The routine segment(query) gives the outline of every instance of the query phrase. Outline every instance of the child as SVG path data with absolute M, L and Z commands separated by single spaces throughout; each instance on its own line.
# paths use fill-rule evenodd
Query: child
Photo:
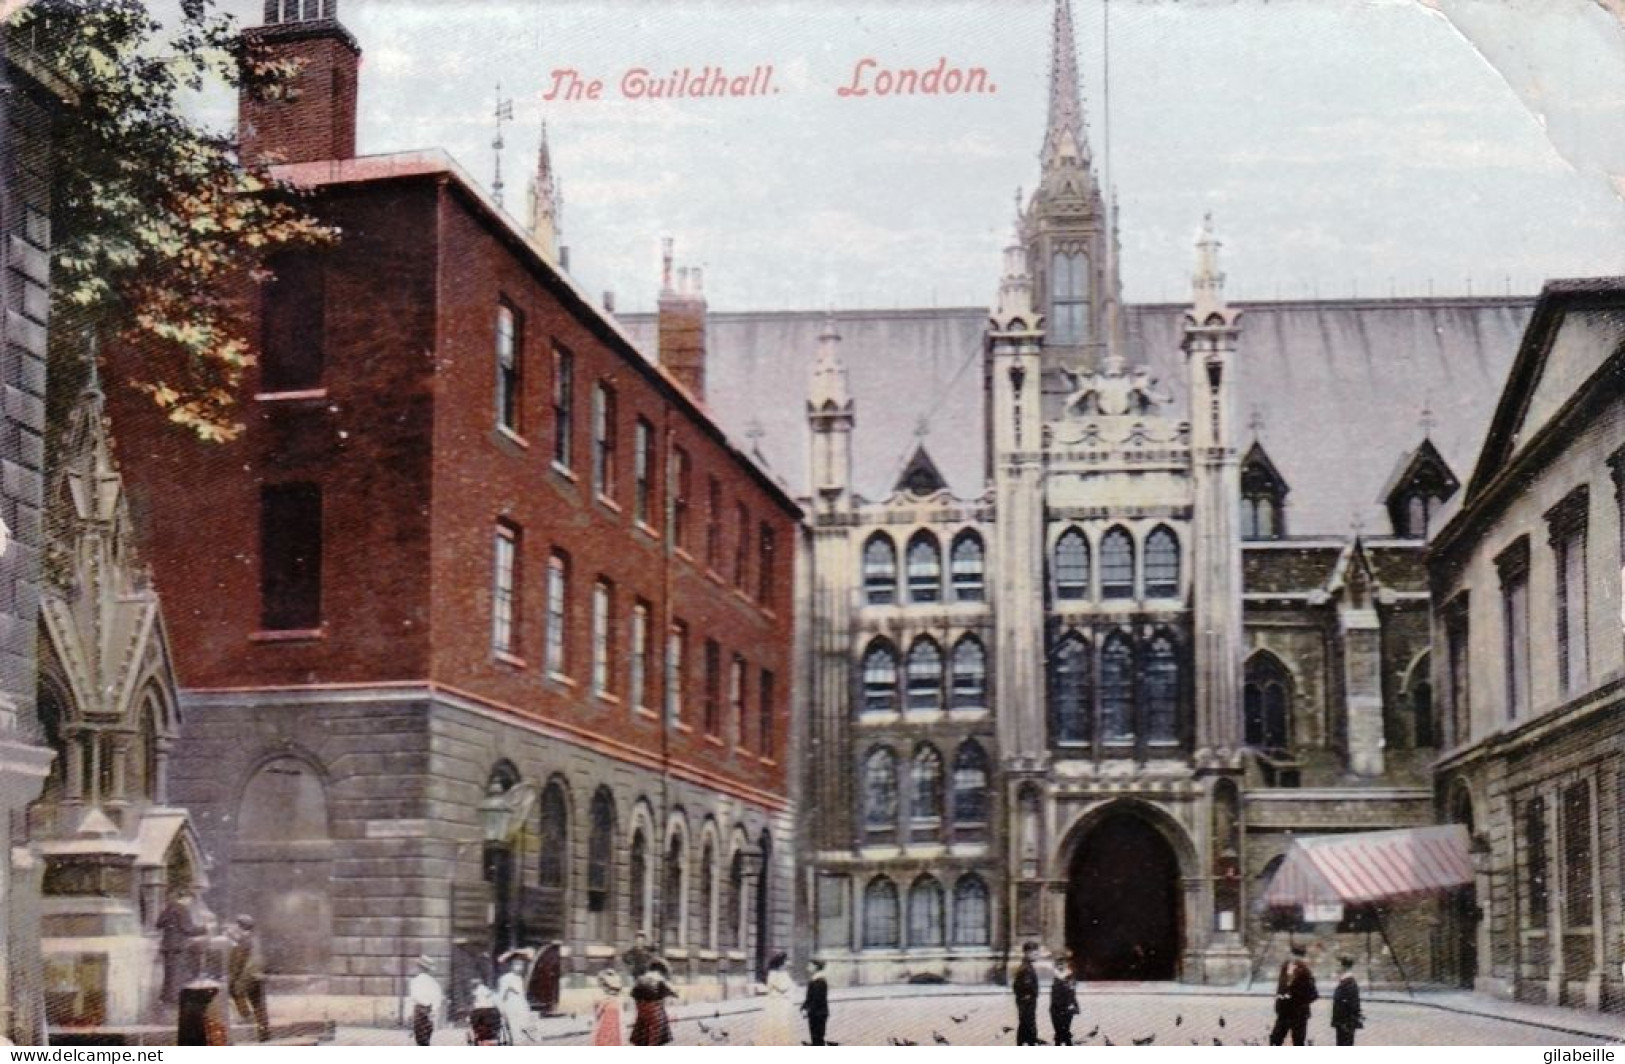
M 617 971 L 608 967 L 599 974 L 598 981 L 604 996 L 595 1004 L 595 1020 L 593 1044 L 597 1046 L 623 1046 L 622 1031 L 622 981 Z

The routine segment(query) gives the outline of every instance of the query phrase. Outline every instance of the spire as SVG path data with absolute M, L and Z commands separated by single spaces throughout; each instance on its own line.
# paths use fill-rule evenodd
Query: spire
M 1039 318 L 1033 304 L 1033 286 L 1028 267 L 1027 252 L 1022 240 L 1022 218 L 1019 205 L 1020 193 L 1018 189 L 1017 196 L 1018 207 L 1011 237 L 1004 250 L 1004 268 L 995 305 L 992 314 L 994 328 L 1003 331 L 1029 331 L 1038 328 Z
M 832 403 L 836 410 L 844 412 L 851 402 L 847 373 L 839 348 L 841 337 L 836 329 L 833 313 L 828 313 L 818 339 L 818 345 L 813 367 L 808 397 L 809 407 L 814 413 L 824 412 Z
M 536 172 L 531 179 L 529 189 L 530 219 L 530 233 L 535 243 L 540 246 L 550 261 L 557 260 L 562 217 L 558 183 L 553 173 L 545 119 L 542 124 Z
M 1221 243 L 1215 236 L 1211 211 L 1206 214 L 1196 242 L 1196 270 L 1192 277 L 1193 290 L 1192 295 L 1193 316 L 1200 322 L 1206 320 L 1211 313 L 1228 311 L 1223 291 L 1225 276 L 1219 267 L 1218 254 Z
M 1041 159 L 1043 167 L 1048 170 L 1061 158 L 1070 158 L 1086 167 L 1090 164 L 1089 146 L 1084 131 L 1085 121 L 1079 79 L 1075 36 L 1069 0 L 1056 0 L 1053 21 L 1048 119 Z

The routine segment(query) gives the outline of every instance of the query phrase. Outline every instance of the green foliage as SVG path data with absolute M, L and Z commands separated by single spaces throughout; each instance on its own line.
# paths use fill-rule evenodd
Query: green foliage
M 269 61 L 241 39 L 230 17 L 213 10 L 213 0 L 181 0 L 179 20 L 166 30 L 139 0 L 36 0 L 15 17 L 8 33 L 72 86 L 72 98 L 55 130 L 53 180 L 53 305 L 58 335 L 90 328 L 100 335 L 116 335 L 142 355 L 139 379 L 118 382 L 142 389 L 176 422 L 213 441 L 240 433 L 233 404 L 245 369 L 255 362 L 248 313 L 267 258 L 282 250 L 325 243 L 334 235 L 308 214 L 295 191 L 238 160 L 234 140 L 188 122 L 181 105 L 185 95 L 218 84 L 273 95 L 298 72 L 291 64 Z

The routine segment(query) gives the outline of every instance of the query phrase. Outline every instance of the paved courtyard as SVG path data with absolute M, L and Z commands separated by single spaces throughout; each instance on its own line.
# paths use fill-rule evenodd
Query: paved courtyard
M 1473 995 L 1422 992 L 1413 1000 L 1387 994 L 1367 999 L 1361 1045 L 1591 1045 L 1625 1041 L 1625 1017 L 1565 1009 L 1524 1006 Z M 1073 1032 L 1078 1045 L 1128 1045 L 1152 1037 L 1158 1045 L 1266 1044 L 1274 1013 L 1269 993 L 1205 992 L 1182 987 L 1135 988 L 1084 988 Z M 836 991 L 832 998 L 828 1037 L 843 1045 L 883 1045 L 892 1043 L 986 1045 L 1013 1045 L 1015 1012 L 1006 990 L 946 991 L 942 988 Z M 677 1044 L 750 1045 L 761 1014 L 757 1001 L 733 1001 L 701 1006 L 676 1006 L 672 1011 Z M 590 1039 L 588 1014 L 538 1021 L 535 1041 L 522 1038 L 520 1044 L 586 1044 Z M 399 1029 L 340 1028 L 340 1044 L 408 1044 L 409 1036 Z M 1314 1045 L 1331 1045 L 1335 1039 L 1328 1025 L 1330 986 L 1312 1016 L 1309 1037 Z M 435 1044 L 461 1044 L 466 1032 L 460 1027 L 436 1032 Z M 1051 1037 L 1045 999 L 1040 1008 L 1040 1037 Z

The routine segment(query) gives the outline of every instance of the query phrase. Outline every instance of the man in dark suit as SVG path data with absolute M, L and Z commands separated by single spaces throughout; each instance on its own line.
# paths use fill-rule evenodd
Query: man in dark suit
M 1312 972 L 1307 962 L 1307 949 L 1301 945 L 1293 945 L 1291 957 L 1282 964 L 1279 974 L 1275 1004 L 1277 1019 L 1270 1036 L 1270 1045 L 1275 1046 L 1283 1045 L 1287 1035 L 1291 1034 L 1294 1046 L 1306 1045 L 1306 1033 L 1312 1003 L 1318 999 L 1318 992 Z
M 1073 1019 L 1079 1011 L 1074 980 L 1075 976 L 1071 954 L 1063 951 L 1057 958 L 1056 969 L 1051 991 L 1050 1011 L 1054 1033 L 1054 1046 L 1073 1046 L 1071 1031 Z
M 1358 985 L 1353 972 L 1354 962 L 1353 958 L 1345 956 L 1340 959 L 1341 973 L 1333 997 L 1331 1024 L 1336 1033 L 1336 1045 L 1341 1046 L 1355 1046 L 1355 1031 L 1363 1026 L 1363 1016 Z
M 1039 1046 L 1036 1012 L 1040 993 L 1039 980 L 1034 964 L 1038 950 L 1037 943 L 1027 942 L 1023 947 L 1023 958 L 1016 972 L 1013 982 L 1013 989 L 1018 1013 L 1017 1046 Z
M 816 1046 L 826 1045 L 825 1036 L 829 1010 L 827 981 L 824 974 L 825 963 L 814 958 L 809 964 L 809 978 L 805 997 L 801 1008 L 808 1021 L 810 1044 Z

